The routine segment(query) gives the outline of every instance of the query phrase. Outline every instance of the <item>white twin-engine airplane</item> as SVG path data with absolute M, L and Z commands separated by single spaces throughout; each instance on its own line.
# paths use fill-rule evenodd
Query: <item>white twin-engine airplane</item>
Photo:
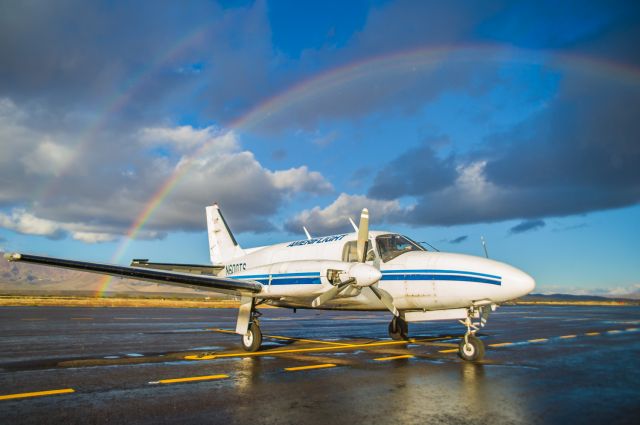
M 5 255 L 9 261 L 21 261 L 207 290 L 234 295 L 241 299 L 235 333 L 242 335 L 242 347 L 248 351 L 256 351 L 261 347 L 262 337 L 256 307 L 263 303 L 279 307 L 369 311 L 388 310 L 393 316 L 388 328 L 390 337 L 396 340 L 407 339 L 409 322 L 458 319 L 467 329 L 459 345 L 459 356 L 466 360 L 478 360 L 484 356 L 484 344 L 475 334 L 498 304 L 526 295 L 534 289 L 535 282 L 529 275 L 509 265 L 481 257 L 429 251 L 407 237 L 390 232 L 368 230 L 368 210 L 363 208 L 358 227 L 352 222 L 355 232 L 317 238 L 311 238 L 305 228 L 307 239 L 243 250 L 234 238 L 217 205 L 206 207 L 210 254 L 212 266 L 160 263 L 151 263 L 146 260 L 133 260 L 131 267 L 83 262 L 15 253 Z

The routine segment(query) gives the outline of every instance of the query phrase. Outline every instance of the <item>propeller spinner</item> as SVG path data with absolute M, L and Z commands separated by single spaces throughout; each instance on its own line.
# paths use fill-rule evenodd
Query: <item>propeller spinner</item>
M 371 300 L 373 297 L 383 303 L 395 316 L 399 316 L 399 312 L 393 303 L 393 297 L 386 291 L 374 285 L 381 279 L 382 275 L 379 269 L 379 262 L 374 262 L 375 267 L 365 263 L 368 250 L 369 232 L 369 216 L 368 209 L 364 208 L 361 213 L 360 221 L 358 226 L 357 253 L 358 262 L 353 264 L 346 270 L 340 274 L 342 281 L 313 300 L 312 306 L 317 307 L 334 298 L 340 294 L 347 286 L 351 286 L 361 289 L 361 293 Z

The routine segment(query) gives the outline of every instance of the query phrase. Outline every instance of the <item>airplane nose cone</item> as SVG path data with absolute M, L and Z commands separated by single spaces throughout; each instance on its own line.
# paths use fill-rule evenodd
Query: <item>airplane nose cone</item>
M 515 289 L 518 293 L 518 297 L 524 296 L 532 292 L 535 287 L 535 280 L 531 276 L 524 272 L 518 270 L 518 271 L 513 278 Z

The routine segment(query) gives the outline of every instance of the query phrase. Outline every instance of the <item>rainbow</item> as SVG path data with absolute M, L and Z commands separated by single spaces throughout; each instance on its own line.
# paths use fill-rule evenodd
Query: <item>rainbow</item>
M 428 72 L 437 69 L 438 65 L 448 62 L 490 62 L 529 65 L 545 65 L 553 69 L 569 69 L 600 76 L 604 75 L 614 79 L 636 85 L 640 85 L 640 71 L 633 67 L 578 55 L 507 48 L 494 45 L 471 45 L 467 46 L 443 46 L 415 49 L 370 57 L 328 70 L 291 86 L 251 108 L 248 112 L 230 123 L 227 127 L 227 131 L 248 131 L 257 126 L 293 110 L 304 102 L 336 90 L 348 84 L 358 81 L 406 72 Z M 133 240 L 180 180 L 188 171 L 193 162 L 211 148 L 211 144 L 203 144 L 192 155 L 182 161 L 169 178 L 161 184 L 134 221 L 111 259 L 112 262 L 119 262 Z M 102 296 L 107 289 L 111 278 L 102 278 L 97 295 Z

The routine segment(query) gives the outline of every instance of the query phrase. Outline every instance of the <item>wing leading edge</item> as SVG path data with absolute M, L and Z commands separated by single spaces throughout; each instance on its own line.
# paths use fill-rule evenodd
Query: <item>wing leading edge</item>
M 196 289 L 203 289 L 233 295 L 252 296 L 262 291 L 262 285 L 258 282 L 239 280 L 207 275 L 198 275 L 162 270 L 124 266 L 79 261 L 17 253 L 4 254 L 8 261 L 31 263 L 108 275 L 125 278 L 130 278 L 179 286 L 184 286 Z

